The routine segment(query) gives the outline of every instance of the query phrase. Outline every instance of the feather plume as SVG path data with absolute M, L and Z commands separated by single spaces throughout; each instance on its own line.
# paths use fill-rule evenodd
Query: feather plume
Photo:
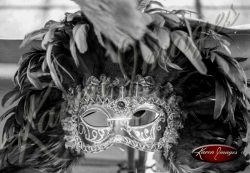
M 127 1 L 121 0 L 91 0 L 91 2 L 88 0 L 72 0 L 80 6 L 83 12 L 94 26 L 96 30 L 104 35 L 110 40 L 118 47 L 120 48 L 125 41 L 129 44 L 134 43 L 134 40 L 138 40 L 142 38 L 145 33 L 146 33 L 147 27 L 151 22 L 152 20 L 150 16 L 146 14 L 142 14 L 141 12 L 137 10 L 137 2 L 134 0 L 125 0 Z

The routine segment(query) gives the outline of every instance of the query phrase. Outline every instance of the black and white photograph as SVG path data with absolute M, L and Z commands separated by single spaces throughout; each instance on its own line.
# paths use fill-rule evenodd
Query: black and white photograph
M 250 1 L 241 0 L 68 0 L 0 0 L 0 150 L 0 173 L 250 173 Z

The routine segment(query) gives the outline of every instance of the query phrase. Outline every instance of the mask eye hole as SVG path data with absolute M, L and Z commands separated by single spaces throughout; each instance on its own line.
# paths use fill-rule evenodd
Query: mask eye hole
M 138 110 L 140 111 L 136 111 L 133 115 L 134 117 L 139 118 L 143 116 L 146 112 L 145 110 Z
M 156 120 L 159 115 L 159 113 L 155 111 L 151 110 L 148 110 L 144 109 L 146 110 L 141 109 L 143 110 L 138 110 L 134 112 L 132 118 L 129 123 L 129 126 L 136 127 L 134 126 L 139 126 L 146 125 Z
M 108 123 L 107 119 L 108 119 L 107 113 L 101 110 L 88 110 L 90 111 L 86 111 L 81 117 L 82 120 L 89 125 L 95 127 L 108 127 Z

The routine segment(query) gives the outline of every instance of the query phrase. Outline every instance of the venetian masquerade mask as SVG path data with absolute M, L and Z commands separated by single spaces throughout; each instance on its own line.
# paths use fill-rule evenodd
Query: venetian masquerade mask
M 123 144 L 142 151 L 153 151 L 160 150 L 163 146 L 170 149 L 171 144 L 175 143 L 178 136 L 178 130 L 182 127 L 180 117 L 180 112 L 176 100 L 171 84 L 164 88 L 168 94 L 167 98 L 159 96 L 154 82 L 151 77 L 145 77 L 137 76 L 136 80 L 132 82 L 123 80 L 116 79 L 112 81 L 107 76 L 101 75 L 100 80 L 92 76 L 88 79 L 84 88 L 79 87 L 71 88 L 68 94 L 64 97 L 67 103 L 66 111 L 67 117 L 62 121 L 62 125 L 65 132 L 66 147 L 79 153 L 84 152 L 99 152 L 105 150 L 114 144 Z

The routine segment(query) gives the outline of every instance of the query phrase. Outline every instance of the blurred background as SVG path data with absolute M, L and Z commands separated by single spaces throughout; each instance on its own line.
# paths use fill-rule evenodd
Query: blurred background
M 24 50 L 19 50 L 18 48 L 21 40 L 27 33 L 40 28 L 49 20 L 54 20 L 59 21 L 63 19 L 66 12 L 74 12 L 80 9 L 79 7 L 69 0 L 0 0 L 0 58 L 0 100 L 6 92 L 12 88 L 12 78 L 16 70 L 19 56 Z M 239 25 L 250 24 L 250 1 L 242 0 L 159 0 L 170 10 L 187 10 L 186 16 L 188 17 L 200 19 L 219 25 L 229 27 Z M 126 152 L 118 147 L 119 148 L 111 148 L 111 149 L 101 153 L 93 155 L 87 155 L 89 162 L 84 161 L 85 164 L 83 169 L 81 161 L 78 166 L 74 168 L 74 172 L 90 172 L 94 173 L 101 172 L 103 173 L 108 172 L 116 172 L 119 168 L 113 164 L 109 164 L 112 162 L 116 164 L 121 163 L 127 158 Z M 16 46 L 16 52 L 10 52 L 9 46 Z M 0 115 L 7 109 L 0 106 Z M 150 158 L 148 159 L 149 165 L 152 163 L 152 154 L 150 154 Z M 92 166 L 93 160 L 96 164 L 101 166 Z M 1 133 L 1 129 L 4 124 L 0 124 L 0 135 Z M 17 40 L 14 45 L 11 40 Z M 245 172 L 250 172 L 249 170 Z
M 0 0 L 0 21 L 1 25 L 0 30 L 0 38 L 19 39 L 23 38 L 26 33 L 42 27 L 45 22 L 52 19 L 55 20 L 59 20 L 63 19 L 65 12 L 73 12 L 79 9 L 78 6 L 69 0 L 4 0 Z M 235 19 L 236 15 L 240 14 L 239 15 L 234 24 L 239 25 L 249 23 L 250 11 L 249 9 L 250 5 L 250 1 L 242 0 L 186 0 L 159 0 L 165 5 L 167 9 L 174 10 L 178 10 L 182 9 L 189 10 L 193 12 L 197 12 L 197 14 L 193 14 L 192 17 L 198 17 L 213 23 L 218 23 L 218 17 L 219 19 L 224 15 L 223 19 L 225 20 L 227 18 L 232 21 Z M 218 24 L 222 25 L 226 25 L 222 21 Z

